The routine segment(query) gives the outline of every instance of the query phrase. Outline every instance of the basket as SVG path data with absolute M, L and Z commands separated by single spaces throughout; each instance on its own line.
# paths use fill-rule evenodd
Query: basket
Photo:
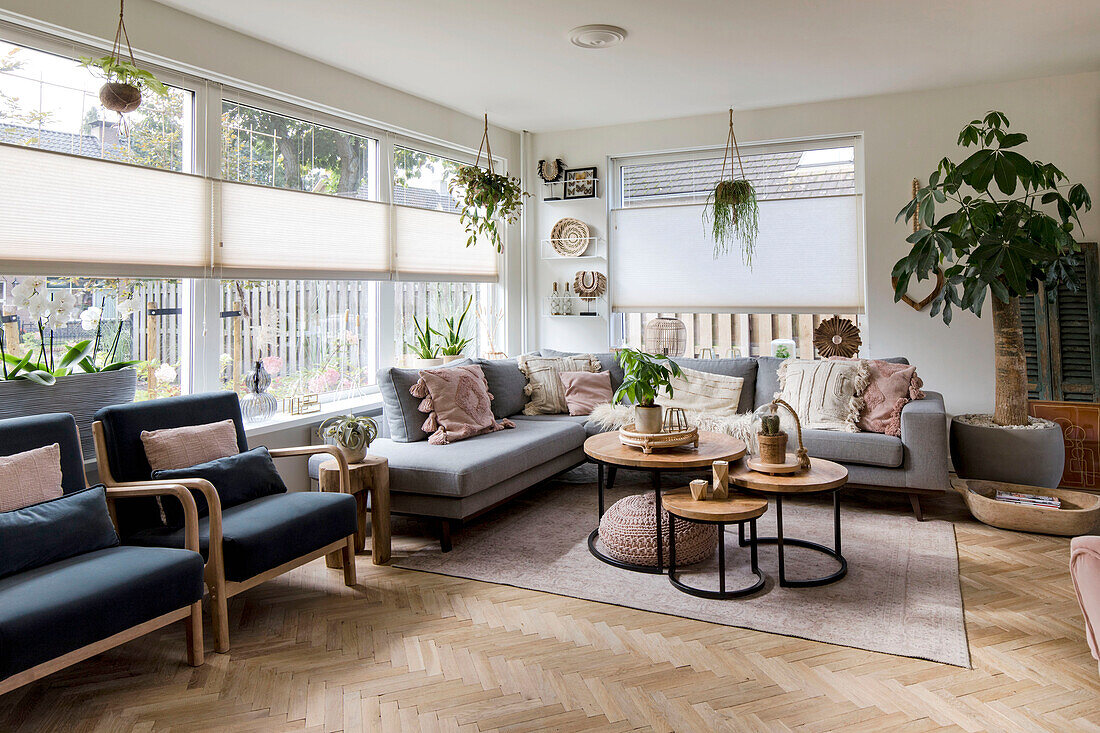
M 697 448 L 699 444 L 699 435 L 697 427 L 691 427 L 681 430 L 665 431 L 653 434 L 637 432 L 633 423 L 625 426 L 619 430 L 620 441 L 622 445 L 639 448 L 646 454 L 651 454 L 654 450 L 669 449 L 691 444 Z

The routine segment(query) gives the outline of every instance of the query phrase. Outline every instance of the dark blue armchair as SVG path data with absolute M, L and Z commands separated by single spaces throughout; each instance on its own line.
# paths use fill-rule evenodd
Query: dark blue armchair
M 272 458 L 330 453 L 337 462 L 341 472 L 340 492 L 289 492 L 264 496 L 225 508 L 212 482 L 201 478 L 172 479 L 205 499 L 205 515 L 199 519 L 199 548 L 206 561 L 205 577 L 210 603 L 217 652 L 229 651 L 228 598 L 323 555 L 341 552 L 345 585 L 355 586 L 356 503 L 349 489 L 347 463 L 335 446 L 307 446 L 269 450 Z M 232 420 L 236 428 L 238 449 L 243 453 L 248 450 L 237 394 L 229 391 L 168 398 L 108 407 L 96 413 L 93 431 L 100 480 L 109 486 L 138 487 L 154 482 L 141 437 L 142 432 Z M 155 501 L 145 497 L 117 502 L 116 511 L 123 542 L 158 547 L 180 547 L 184 541 L 181 530 L 164 521 Z
M 196 504 L 191 494 L 179 485 L 154 485 L 131 488 L 87 488 L 76 420 L 66 413 L 0 420 L 0 455 L 8 456 L 57 443 L 61 447 L 62 497 L 0 514 L 0 695 L 173 622 L 185 620 L 189 665 L 203 664 L 201 601 L 203 596 L 203 563 L 198 551 L 198 522 Z M 184 539 L 179 549 L 120 546 L 108 505 L 122 497 L 134 500 L 158 496 L 183 503 Z

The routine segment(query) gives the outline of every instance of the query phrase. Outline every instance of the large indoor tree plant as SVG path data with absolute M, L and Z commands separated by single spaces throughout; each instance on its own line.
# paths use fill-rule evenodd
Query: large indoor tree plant
M 955 309 L 970 310 L 979 317 L 989 293 L 994 334 L 995 406 L 991 416 L 958 416 L 952 424 L 952 455 L 959 476 L 1044 485 L 1057 485 L 1064 457 L 1060 429 L 1053 436 L 1050 427 L 1028 420 L 1027 380 L 1020 298 L 1063 288 L 1080 288 L 1074 268 L 1081 249 L 1074 236 L 1079 213 L 1091 209 L 1090 195 L 1081 184 L 1070 184 L 1062 171 L 1053 164 L 1030 159 L 1014 149 L 1027 141 L 1025 133 L 1009 132 L 1009 121 L 1003 113 L 991 110 L 983 119 L 972 120 L 959 134 L 958 146 L 979 148 L 957 164 L 945 157 L 914 197 L 899 213 L 898 220 L 915 217 L 920 226 L 908 239 L 912 250 L 894 265 L 895 302 L 905 294 L 913 277 L 923 281 L 942 267 L 945 285 L 932 302 L 931 314 L 950 324 Z

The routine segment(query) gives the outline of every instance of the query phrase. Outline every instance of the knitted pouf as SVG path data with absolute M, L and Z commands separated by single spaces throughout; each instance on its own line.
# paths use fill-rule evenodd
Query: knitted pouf
M 655 500 L 652 493 L 625 497 L 614 504 L 606 511 L 600 521 L 599 538 L 607 555 L 620 561 L 652 566 L 657 565 L 655 513 Z M 676 524 L 676 566 L 698 563 L 709 558 L 716 552 L 718 537 L 717 525 L 678 520 Z M 663 546 L 663 562 L 667 565 L 669 557 L 669 514 L 662 508 Z

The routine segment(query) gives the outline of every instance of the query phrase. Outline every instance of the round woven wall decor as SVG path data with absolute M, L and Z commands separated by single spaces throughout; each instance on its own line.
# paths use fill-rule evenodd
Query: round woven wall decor
M 590 242 L 590 231 L 588 225 L 577 219 L 567 217 L 558 221 L 554 226 L 551 233 L 551 245 L 558 254 L 569 257 L 576 257 L 582 255 L 587 249 Z
M 814 347 L 821 356 L 827 358 L 835 356 L 849 358 L 856 355 L 862 343 L 858 328 L 851 320 L 843 319 L 838 316 L 822 321 L 814 331 L 813 340 Z
M 625 497 L 613 504 L 604 514 L 600 521 L 599 538 L 608 555 L 620 561 L 653 566 L 657 565 L 655 510 L 655 500 L 652 493 Z M 711 557 L 717 549 L 718 536 L 717 525 L 678 521 L 676 530 L 677 566 L 698 563 Z M 669 544 L 669 517 L 667 511 L 662 508 L 663 549 L 663 563 L 668 564 Z

